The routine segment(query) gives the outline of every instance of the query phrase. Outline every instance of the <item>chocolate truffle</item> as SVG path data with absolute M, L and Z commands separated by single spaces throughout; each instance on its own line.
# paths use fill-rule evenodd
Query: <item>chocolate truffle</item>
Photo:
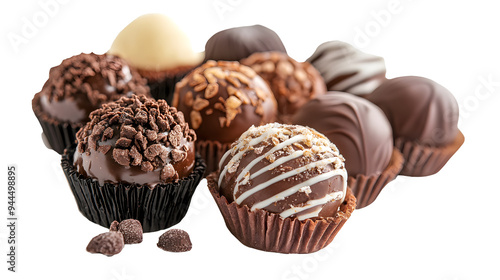
M 192 244 L 189 236 L 187 232 L 183 230 L 177 229 L 170 229 L 161 235 L 157 244 L 157 246 L 163 250 L 171 252 L 186 252 L 192 250 Z
M 276 51 L 286 53 L 286 50 L 280 38 L 275 32 L 268 28 L 261 25 L 254 25 L 252 26 L 246 26 L 227 29 L 214 34 L 207 42 L 205 46 L 205 61 L 210 60 L 215 60 L 238 61 L 251 55 L 258 52 Z
M 278 110 L 282 121 L 287 122 L 287 118 L 293 114 L 303 105 L 309 100 L 326 92 L 325 84 L 323 79 L 316 69 L 306 62 L 300 63 L 291 58 L 286 54 L 278 52 L 265 52 L 261 53 L 256 53 L 245 59 L 241 60 L 242 64 L 250 66 L 253 70 L 268 82 L 275 97 L 278 103 Z
M 194 143 L 196 136 L 194 132 L 184 120 L 183 114 L 173 107 L 169 107 L 164 100 L 157 101 L 141 96 L 134 96 L 129 98 L 124 97 L 114 102 L 106 104 L 101 108 L 91 113 L 91 121 L 77 133 L 78 147 L 74 157 L 74 162 L 77 172 L 87 177 L 95 179 L 102 185 L 107 182 L 112 183 L 124 183 L 153 186 L 157 184 L 172 182 L 189 175 L 193 168 L 195 160 Z
M 347 173 L 344 167 L 344 160 L 336 146 L 329 141 L 325 136 L 309 128 L 297 125 L 287 125 L 273 123 L 257 127 L 252 126 L 238 139 L 220 161 L 218 183 L 220 194 L 226 198 L 229 203 L 234 201 L 239 205 L 247 205 L 252 212 L 258 209 L 279 214 L 281 218 L 294 217 L 300 220 L 318 217 L 333 217 L 337 211 L 346 194 L 347 178 Z
M 333 91 L 341 91 L 363 96 L 369 94 L 379 86 L 382 82 L 386 80 L 385 75 L 386 71 L 384 59 L 380 57 L 362 52 L 349 44 L 339 41 L 331 41 L 323 43 L 319 46 L 311 57 L 307 59 L 320 73 L 325 80 L 328 90 Z
M 393 143 L 392 132 L 390 124 L 382 110 L 370 102 L 362 98 L 347 93 L 337 92 L 329 92 L 326 94 L 318 97 L 310 101 L 301 108 L 293 118 L 293 123 L 312 127 L 329 138 L 340 150 L 346 161 L 345 164 L 350 177 L 354 177 L 359 174 L 370 176 L 371 175 L 380 174 L 387 166 L 391 158 L 393 147 Z
M 203 53 L 194 53 L 189 39 L 185 33 L 169 18 L 161 14 L 147 14 L 139 17 L 126 26 L 116 37 L 108 53 L 118 56 L 124 59 L 131 65 L 141 70 L 147 70 L 158 71 L 185 66 L 195 66 L 202 62 L 203 58 Z
M 164 15 L 160 14 L 147 14 L 139 17 L 126 26 L 116 37 L 108 53 L 118 56 L 126 60 L 129 64 L 137 69 L 141 75 L 147 79 L 152 92 L 153 97 L 157 99 L 166 99 L 170 104 L 176 81 L 177 82 L 192 69 L 202 63 L 204 55 L 193 51 L 189 38 L 171 19 Z
M 89 120 L 89 114 L 94 110 L 100 107 L 104 103 L 116 100 L 123 96 L 130 96 L 133 94 L 149 96 L 149 89 L 146 85 L 146 81 L 135 70 L 131 69 L 123 59 L 109 55 L 98 55 L 93 53 L 87 54 L 83 53 L 64 60 L 59 66 L 53 67 L 50 71 L 48 80 L 39 94 L 39 103 L 41 111 L 62 122 L 79 123 L 83 124 Z
M 184 113 L 187 123 L 195 130 L 199 140 L 207 140 L 218 141 L 222 143 L 231 143 L 252 125 L 259 125 L 275 121 L 277 109 L 276 101 L 266 82 L 250 68 L 236 62 L 218 61 L 209 61 L 194 70 L 176 85 L 173 104 L 180 111 Z
M 458 134 L 457 124 L 459 111 L 457 102 L 451 92 L 442 86 L 431 80 L 423 77 L 407 76 L 389 80 L 384 83 L 371 94 L 368 99 L 381 108 L 386 115 L 392 127 L 394 139 L 402 138 L 407 141 L 413 141 L 423 145 L 429 145 L 435 147 L 446 145 L 454 140 Z

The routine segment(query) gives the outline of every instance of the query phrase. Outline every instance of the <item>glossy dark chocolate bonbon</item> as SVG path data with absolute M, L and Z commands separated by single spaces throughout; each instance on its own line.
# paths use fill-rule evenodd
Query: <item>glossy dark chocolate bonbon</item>
M 285 53 L 287 52 L 280 38 L 275 32 L 268 28 L 261 25 L 255 25 L 251 26 L 246 26 L 227 29 L 214 34 L 207 42 L 205 48 L 205 61 L 212 60 L 238 61 L 251 55 L 258 52 L 277 51 Z
M 391 157 L 393 149 L 393 143 L 391 127 L 383 112 L 375 105 L 364 99 L 347 93 L 337 92 L 329 92 L 326 94 L 318 97 L 310 101 L 300 109 L 293 118 L 293 123 L 312 127 L 329 138 L 339 149 L 341 153 L 346 159 L 346 168 L 350 176 L 355 176 L 359 174 L 367 175 L 380 174 L 387 166 Z
M 385 82 L 367 98 L 383 110 L 392 126 L 394 139 L 401 138 L 408 141 L 414 141 L 420 144 L 434 146 L 440 146 L 445 145 L 453 141 L 458 134 L 457 124 L 459 111 L 457 102 L 451 92 L 437 83 L 429 79 L 415 76 L 409 76 L 391 79 Z

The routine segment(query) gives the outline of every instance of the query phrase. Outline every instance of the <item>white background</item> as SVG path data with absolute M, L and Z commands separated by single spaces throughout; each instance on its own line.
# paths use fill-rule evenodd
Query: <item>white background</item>
M 492 1 L 356 1 L 266 1 L 232 0 L 168 1 L 39 1 L 3 1 L 0 7 L 1 157 L 0 230 L 0 279 L 147 279 L 310 279 L 438 279 L 443 280 L 500 279 L 500 226 L 499 139 L 500 103 L 499 38 L 500 16 Z M 466 143 L 438 174 L 424 178 L 399 177 L 387 186 L 371 206 L 355 212 L 331 244 L 326 249 L 310 255 L 285 255 L 258 251 L 243 246 L 227 231 L 220 214 L 203 181 L 197 190 L 187 217 L 175 227 L 188 231 L 194 244 L 191 252 L 178 254 L 165 252 L 155 246 L 161 232 L 145 234 L 143 244 L 126 246 L 120 254 L 111 258 L 87 253 L 84 248 L 92 237 L 107 230 L 86 220 L 79 212 L 59 165 L 60 156 L 44 147 L 40 136 L 41 129 L 31 109 L 31 99 L 47 79 L 49 68 L 59 64 L 61 60 L 81 52 L 105 53 L 118 32 L 137 16 L 157 11 L 169 16 L 190 36 L 195 50 L 202 51 L 208 38 L 219 30 L 242 25 L 262 24 L 276 31 L 281 37 L 290 55 L 300 61 L 305 60 L 321 42 L 337 39 L 351 43 L 365 51 L 385 57 L 388 78 L 407 75 L 420 75 L 438 81 L 453 92 L 461 108 L 460 128 L 466 137 Z M 11 163 L 18 165 L 18 273 L 7 273 L 6 168 Z M 22 35 L 27 22 L 36 23 L 36 30 Z M 48 2 L 58 3 L 47 12 L 40 4 Z M 9 41 L 14 35 L 25 38 L 17 45 Z

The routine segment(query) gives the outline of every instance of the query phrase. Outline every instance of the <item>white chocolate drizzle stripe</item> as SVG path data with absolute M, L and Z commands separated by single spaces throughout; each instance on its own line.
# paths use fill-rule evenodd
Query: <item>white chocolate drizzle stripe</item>
M 237 193 L 238 189 L 239 183 L 242 180 L 246 173 L 250 171 L 253 166 L 262 160 L 276 151 L 280 150 L 286 147 L 302 140 L 305 139 L 305 135 L 297 135 L 285 141 L 280 143 L 268 151 L 264 154 L 258 157 L 249 163 L 239 174 L 236 180 L 236 184 L 234 188 L 233 196 Z
M 309 179 L 301 183 L 291 187 L 286 190 L 279 193 L 267 199 L 257 203 L 252 206 L 251 211 L 253 211 L 256 209 L 261 209 L 273 203 L 284 199 L 288 196 L 292 195 L 300 190 L 303 186 L 311 186 L 315 184 L 333 177 L 339 175 L 343 177 L 343 182 L 344 186 L 343 197 L 345 197 L 345 192 L 347 185 L 347 173 L 345 169 L 336 169 Z
M 236 204 L 240 204 L 247 198 L 257 192 L 266 188 L 275 183 L 283 180 L 290 177 L 300 174 L 300 173 L 311 169 L 316 167 L 335 162 L 337 158 L 333 157 L 311 163 L 281 174 L 248 190 L 244 192 L 237 198 L 235 198 Z M 295 188 L 297 185 L 287 189 L 289 190 Z M 314 179 L 320 177 L 321 175 L 311 178 Z M 312 180 L 310 179 L 305 182 Z M 327 174 L 332 173 L 328 172 Z M 311 184 L 306 184 L 309 185 Z M 305 186 L 307 185 L 302 185 Z
M 268 138 L 271 133 L 275 134 L 281 129 L 278 127 L 273 127 L 258 137 L 253 139 L 249 142 L 245 141 L 240 141 L 237 145 L 226 152 L 219 163 L 219 169 L 221 169 L 223 163 L 226 159 L 229 154 L 234 150 L 238 150 L 238 152 L 223 169 L 219 177 L 218 185 L 220 186 L 223 178 L 228 170 L 228 166 L 232 165 L 234 162 L 239 161 L 242 156 L 246 151 L 248 147 L 252 147 L 259 143 Z M 239 139 L 246 138 L 245 134 L 239 137 L 241 138 Z M 242 146 L 246 146 L 246 149 L 241 150 Z
M 326 195 L 322 198 L 314 200 L 309 200 L 305 206 L 299 207 L 292 207 L 280 213 L 280 217 L 284 218 L 288 217 L 292 215 L 314 207 L 328 202 L 333 200 L 337 200 L 341 199 L 343 195 L 343 191 L 336 191 L 338 192 L 331 193 Z M 298 216 L 296 217 L 300 220 L 311 217 L 316 217 L 322 209 L 318 209 L 317 211 L 313 211 L 313 212 Z

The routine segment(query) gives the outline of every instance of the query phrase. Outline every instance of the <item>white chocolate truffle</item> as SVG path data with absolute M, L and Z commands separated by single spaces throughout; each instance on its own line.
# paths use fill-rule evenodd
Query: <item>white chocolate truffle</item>
M 126 26 L 118 35 L 114 41 L 108 53 L 123 58 L 131 65 L 140 69 L 161 71 L 182 66 L 194 66 L 202 62 L 204 56 L 203 53 L 197 53 L 193 52 L 189 38 L 171 19 L 164 15 L 160 14 L 147 14 L 139 17 Z

